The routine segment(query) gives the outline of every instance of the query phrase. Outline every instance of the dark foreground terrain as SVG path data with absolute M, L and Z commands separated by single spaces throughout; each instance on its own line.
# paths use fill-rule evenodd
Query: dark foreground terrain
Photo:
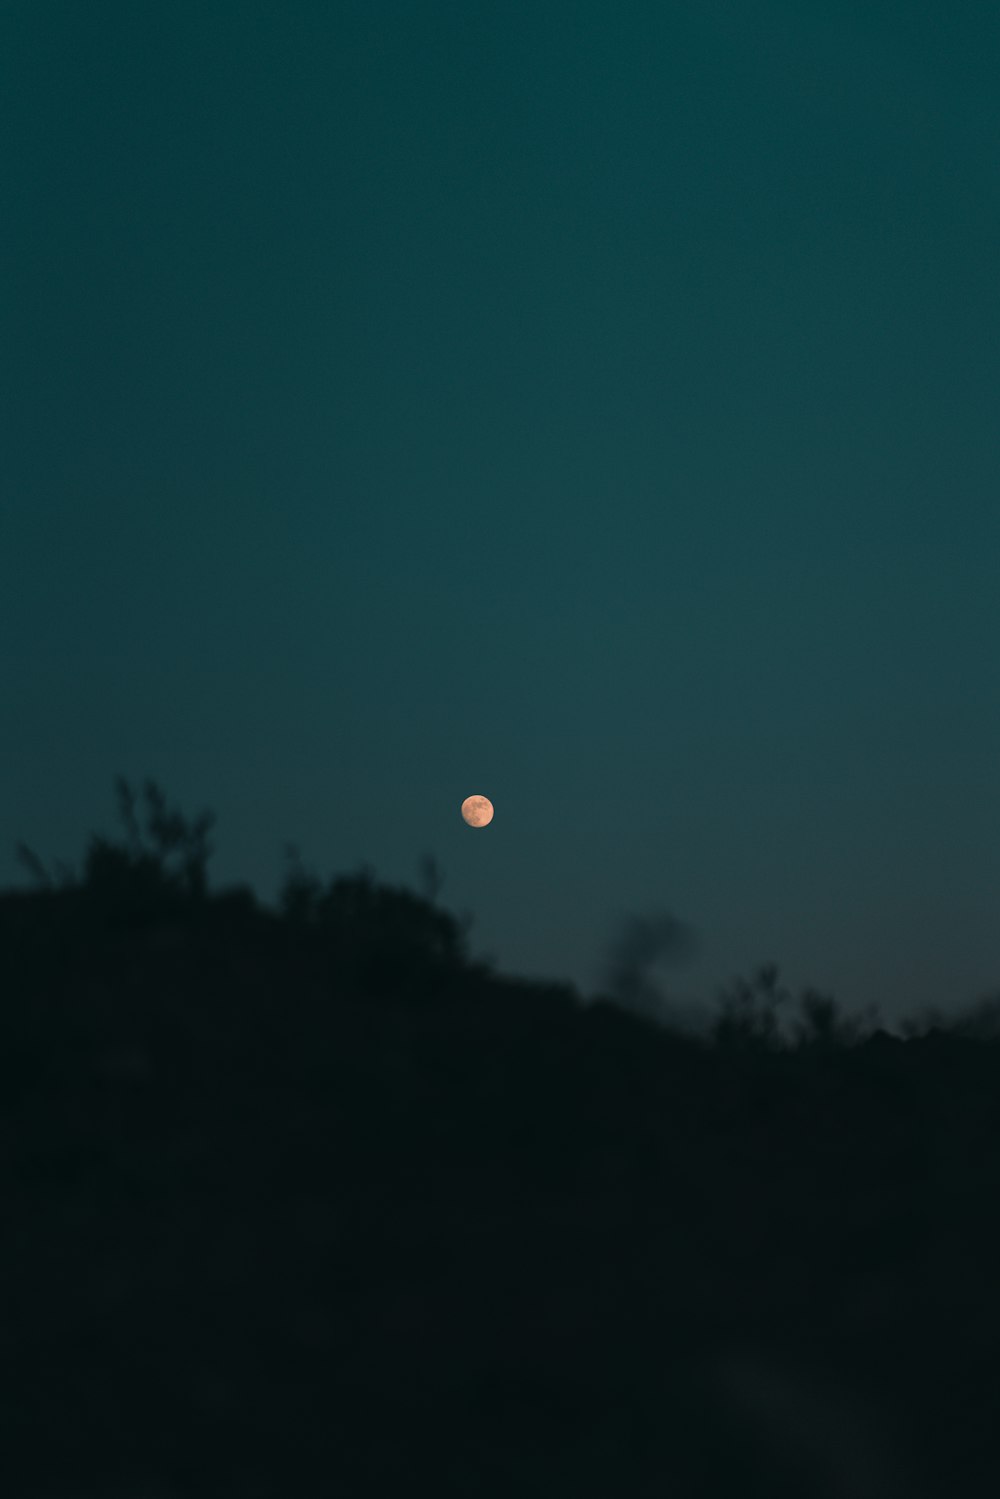
M 7 1499 L 162 1499 L 191 1495 L 302 1499 L 432 1493 L 444 1499 L 661 1499 L 667 1495 L 961 1499 L 1000 1494 L 1000 1051 L 983 1023 L 900 1040 L 883 1032 L 854 1037 L 820 1006 L 787 1046 L 745 995 L 708 1042 L 670 1035 L 605 1003 L 582 1007 L 572 991 L 505 980 L 466 960 L 459 926 L 433 903 L 360 876 L 326 884 L 290 877 L 280 912 L 264 910 L 247 893 L 209 894 L 202 845 L 161 826 L 161 849 L 94 841 L 81 877 L 0 897 L 0 1096 L 2 1153 L 0 1466 Z

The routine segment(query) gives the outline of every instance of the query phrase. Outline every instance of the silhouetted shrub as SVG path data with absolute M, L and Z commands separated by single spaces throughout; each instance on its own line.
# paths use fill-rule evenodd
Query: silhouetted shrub
M 318 877 L 303 867 L 296 845 L 288 844 L 286 848 L 287 869 L 279 891 L 279 908 L 283 916 L 292 923 L 304 923 L 315 919 L 318 905 L 322 892 L 322 883 Z
M 994 1417 L 1000 1395 L 997 1049 L 973 1037 L 994 1034 L 997 1002 L 913 1042 L 846 1022 L 831 999 L 807 990 L 795 1006 L 773 963 L 725 992 L 711 1039 L 675 1035 L 606 1001 L 584 1008 L 571 987 L 504 978 L 466 960 L 462 925 L 428 898 L 382 884 L 368 871 L 321 881 L 294 861 L 276 913 L 245 891 L 206 890 L 207 822 L 174 814 L 158 794 L 118 789 L 126 840 L 92 839 L 79 882 L 0 894 L 0 1107 L 6 1232 L 0 1236 L 0 1280 L 7 1288 L 0 1398 L 5 1490 L 20 1499 L 338 1495 L 378 1499 L 427 1489 L 444 1499 L 744 1494 L 749 1499 L 920 1499 L 1000 1493 Z M 107 920 L 107 912 L 151 912 L 156 920 Z
M 761 966 L 750 981 L 739 977 L 720 996 L 719 1003 L 721 1012 L 711 1027 L 710 1034 L 715 1044 L 724 1049 L 757 1050 L 776 1050 L 784 1044 L 780 1012 L 791 1002 L 791 995 L 779 982 L 779 970 L 775 963 L 766 963 Z
M 96 834 L 91 838 L 84 860 L 82 882 L 88 891 L 110 902 L 144 907 L 171 896 L 203 897 L 206 891 L 206 868 L 211 852 L 207 837 L 215 816 L 207 810 L 189 822 L 177 809 L 170 809 L 163 793 L 152 779 L 144 783 L 145 830 L 136 811 L 137 795 L 124 778 L 118 777 L 115 782 L 120 817 L 127 835 L 123 843 Z
M 798 1003 L 799 1016 L 794 1026 L 794 1038 L 798 1046 L 827 1050 L 857 1045 L 873 1032 L 879 1020 L 876 1008 L 871 1006 L 862 1017 L 848 1017 L 842 1014 L 835 999 L 808 988 L 800 997 Z

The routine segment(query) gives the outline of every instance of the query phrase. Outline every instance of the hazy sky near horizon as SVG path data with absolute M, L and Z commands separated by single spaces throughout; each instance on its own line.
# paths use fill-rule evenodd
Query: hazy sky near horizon
M 994 0 L 930 6 L 907 0 L 506 4 L 404 3 L 6 3 L 0 15 L 0 451 L 0 883 L 16 882 L 15 838 L 50 856 L 77 857 L 91 828 L 113 825 L 112 775 L 155 776 L 181 806 L 218 812 L 214 877 L 274 892 L 287 839 L 324 875 L 369 862 L 382 877 L 414 883 L 423 852 L 441 861 L 444 903 L 474 914 L 473 946 L 512 970 L 596 984 L 605 946 L 621 914 L 665 908 L 697 929 L 700 953 L 674 983 L 692 997 L 772 957 L 789 978 L 892 1013 L 1000 988 L 1000 275 L 1000 14 Z M 489 829 L 466 829 L 458 807 L 473 792 L 496 803 Z

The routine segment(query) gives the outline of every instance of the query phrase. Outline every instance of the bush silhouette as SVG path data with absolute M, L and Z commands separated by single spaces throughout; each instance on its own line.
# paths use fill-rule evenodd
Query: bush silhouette
M 0 894 L 0 1114 L 7 1230 L 0 1238 L 0 1276 L 8 1289 L 0 1395 L 5 1491 L 24 1499 L 408 1494 L 650 1499 L 654 1495 L 941 1499 L 997 1492 L 995 1328 L 1000 1327 L 996 1007 L 903 1039 L 843 1018 L 832 1000 L 808 990 L 796 1000 L 772 963 L 728 989 L 709 1037 L 682 1036 L 606 1001 L 584 1006 L 571 988 L 496 975 L 469 958 L 462 924 L 432 900 L 359 873 L 322 880 L 293 860 L 275 911 L 244 890 L 213 892 L 207 882 L 209 814 L 188 821 L 148 782 L 141 798 L 118 782 L 123 840 L 92 839 L 78 877 Z

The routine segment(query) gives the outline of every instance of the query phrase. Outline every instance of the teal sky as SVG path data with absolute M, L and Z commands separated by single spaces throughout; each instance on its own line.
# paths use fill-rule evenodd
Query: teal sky
M 100 4 L 7 0 L 0 26 L 0 880 L 19 880 L 13 841 L 74 858 L 92 827 L 112 824 L 112 775 L 155 776 L 181 805 L 218 811 L 216 880 L 247 879 L 270 898 L 290 839 L 323 874 L 371 863 L 381 876 L 413 883 L 424 851 L 444 866 L 443 901 L 475 915 L 474 946 L 512 970 L 572 978 L 589 991 L 619 916 L 665 907 L 698 929 L 700 956 L 671 981 L 680 995 L 711 997 L 719 983 L 769 957 L 853 1007 L 877 1001 L 887 1015 L 1000 989 L 1000 90 L 1000 12 L 994 2 L 664 3 Z M 492 827 L 471 833 L 457 809 L 471 791 L 494 799 Z

